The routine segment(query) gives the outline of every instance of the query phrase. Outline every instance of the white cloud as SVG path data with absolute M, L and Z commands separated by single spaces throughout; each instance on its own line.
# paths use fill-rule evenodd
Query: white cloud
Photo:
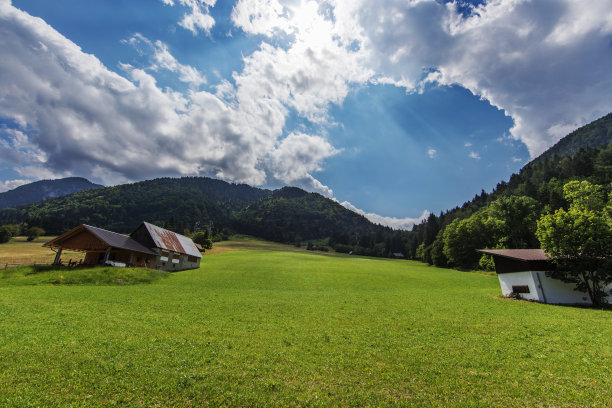
M 122 41 L 133 46 L 141 55 L 148 54 L 152 54 L 151 59 L 151 65 L 147 68 L 154 71 L 162 69 L 178 74 L 178 79 L 183 82 L 188 83 L 195 87 L 199 87 L 207 82 L 206 77 L 193 67 L 188 65 L 181 64 L 170 52 L 167 45 L 159 40 L 154 42 L 136 32 L 130 39 Z
M 414 225 L 421 223 L 429 217 L 430 211 L 424 210 L 420 217 L 416 218 L 407 217 L 405 218 L 399 218 L 383 216 L 373 213 L 368 213 L 356 207 L 347 201 L 345 201 L 340 203 L 341 205 L 350 210 L 362 215 L 372 222 L 378 224 L 390 227 L 396 229 L 407 230 L 411 230 Z
M 525 160 L 519 157 L 514 157 L 513 155 L 512 160 L 514 162 L 522 162 Z
M 22 185 L 26 184 L 31 183 L 31 180 L 19 179 L 14 179 L 16 180 L 12 180 L 0 181 L 0 193 L 14 189 Z
M 18 123 L 21 128 L 36 130 L 19 134 L 30 150 L 7 144 L 4 148 L 16 157 L 14 162 L 23 176 L 77 174 L 108 184 L 163 175 L 210 175 L 227 180 L 259 185 L 275 180 L 331 195 L 331 190 L 313 177 L 312 173 L 320 169 L 323 160 L 338 152 L 324 137 L 297 133 L 284 135 L 285 118 L 291 108 L 310 120 L 325 123 L 328 104 L 341 102 L 348 91 L 347 81 L 367 79 L 368 74 L 357 68 L 349 53 L 332 40 L 309 46 L 308 36 L 317 35 L 315 25 L 297 33 L 296 41 L 287 50 L 262 43 L 259 50 L 244 59 L 244 71 L 234 74 L 234 84 L 223 80 L 216 88 L 216 93 L 193 89 L 182 94 L 169 88 L 160 89 L 152 75 L 156 70 L 165 69 L 176 73 L 179 79 L 198 85 L 204 82 L 204 77 L 190 67 L 179 63 L 170 53 L 166 45 L 137 35 L 127 40 L 144 54 L 152 53 L 151 65 L 143 69 L 122 63 L 125 77 L 108 70 L 96 57 L 85 53 L 43 21 L 8 5 L 0 6 L 0 90 L 0 112 Z M 26 155 L 37 158 L 25 161 Z M 314 25 L 327 24 L 321 20 Z
M 471 147 L 472 145 L 472 143 L 470 142 L 466 142 L 464 145 L 464 147 Z
M 20 125 L 23 140 L 28 147 L 16 147 L 12 138 L 1 148 L 19 164 L 22 177 L 48 172 L 55 175 L 80 174 L 106 183 L 171 174 L 203 174 L 256 185 L 264 184 L 271 178 L 331 195 L 331 190 L 313 177 L 326 158 L 338 152 L 324 137 L 299 133 L 287 134 L 285 119 L 291 110 L 315 124 L 329 125 L 329 105 L 342 103 L 351 88 L 371 83 L 402 85 L 410 92 L 425 92 L 424 84 L 460 85 L 497 106 L 515 119 L 510 136 L 525 142 L 532 157 L 576 127 L 612 110 L 612 83 L 610 79 L 612 19 L 608 0 L 592 0 L 586 8 L 581 2 L 566 0 L 539 2 L 519 0 L 496 0 L 479 7 L 474 15 L 465 19 L 454 10 L 454 5 L 431 0 L 338 1 L 239 0 L 232 13 L 233 24 L 247 34 L 263 36 L 259 49 L 243 58 L 243 70 L 215 85 L 215 94 L 199 89 L 207 80 L 196 68 L 179 63 L 164 43 L 135 36 L 130 42 L 147 45 L 151 60 L 147 68 L 123 65 L 124 77 L 106 69 L 96 57 L 87 54 L 40 19 L 22 13 L 5 0 L 0 5 L 0 112 Z M 180 24 L 194 33 L 210 31 L 215 21 L 208 13 L 216 0 L 160 0 L 165 4 L 189 9 Z M 193 88 L 183 93 L 157 86 L 154 74 L 162 69 L 174 73 Z M 30 151 L 35 159 L 22 160 Z M 288 165 L 291 159 L 297 161 L 294 169 Z
M 383 81 L 407 87 L 409 91 L 422 91 L 423 83 L 431 82 L 447 85 L 459 84 L 503 110 L 515 120 L 511 135 L 527 144 L 531 157 L 536 156 L 571 130 L 612 111 L 612 81 L 609 74 L 612 63 L 609 40 L 612 33 L 612 11 L 609 0 L 594 0 L 587 3 L 577 0 L 542 1 L 510 0 L 491 1 L 478 7 L 472 17 L 464 18 L 456 12 L 454 4 L 430 0 L 407 1 L 389 0 L 378 2 L 352 2 L 343 16 L 359 23 L 362 45 L 370 55 L 369 65 Z
M 176 2 L 185 7 L 191 11 L 184 15 L 179 25 L 197 35 L 198 31 L 203 31 L 209 34 L 215 23 L 214 18 L 209 13 L 209 8 L 215 6 L 217 0 L 178 0 L 175 2 L 174 0 L 161 0 L 165 5 L 174 6 Z
M 469 154 L 469 157 L 473 159 L 480 160 L 480 158 L 479 154 L 473 151 L 472 150 Z
M 431 159 L 435 158 L 436 156 L 437 150 L 432 148 L 429 148 L 427 152 L 428 157 Z
M 339 152 L 328 142 L 320 136 L 313 136 L 300 133 L 292 133 L 282 140 L 270 154 L 271 168 L 272 175 L 277 179 L 282 181 L 287 184 L 303 186 L 310 190 L 320 191 L 329 197 L 333 194 L 332 190 L 322 184 L 312 177 L 311 173 L 315 171 L 321 170 L 321 162 L 325 159 Z

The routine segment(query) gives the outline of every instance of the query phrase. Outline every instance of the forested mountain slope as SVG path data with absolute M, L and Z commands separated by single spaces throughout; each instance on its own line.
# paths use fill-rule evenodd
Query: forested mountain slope
M 0 209 L 9 207 L 13 207 L 32 203 L 63 196 L 77 192 L 86 190 L 95 189 L 103 187 L 102 185 L 92 183 L 87 179 L 79 177 L 70 177 L 66 178 L 53 180 L 43 180 L 23 185 L 8 191 L 0 193 Z
M 269 195 L 271 191 L 202 177 L 185 177 L 180 179 L 164 178 L 86 191 L 23 207 L 0 210 L 0 224 L 27 223 L 31 225 L 41 227 L 51 234 L 59 234 L 79 224 L 84 223 L 119 232 L 131 232 L 141 221 L 146 220 L 179 232 L 192 229 L 198 223 L 203 225 L 212 222 L 225 226 L 230 224 L 232 213 L 261 198 Z
M 211 228 L 216 235 L 234 232 L 245 233 L 276 241 L 298 244 L 307 240 L 319 240 L 332 237 L 332 243 L 358 243 L 360 237 L 373 235 L 384 236 L 393 233 L 391 229 L 373 224 L 364 217 L 349 210 L 334 201 L 315 193 L 308 193 L 298 188 L 288 187 L 273 191 L 201 177 L 187 177 L 179 179 L 164 178 L 82 192 L 47 201 L 16 208 L 8 208 L 0 211 L 0 224 L 24 224 L 43 228 L 48 234 L 59 234 L 83 223 L 123 233 L 131 232 L 138 224 L 144 220 L 181 233 L 188 233 L 197 229 Z
M 529 164 L 533 165 L 551 158 L 555 156 L 572 156 L 579 152 L 580 149 L 595 148 L 605 147 L 612 139 L 612 113 L 607 115 L 576 130 L 562 139 Z
M 235 228 L 241 232 L 275 241 L 297 243 L 307 240 L 330 237 L 335 237 L 336 241 L 344 239 L 340 238 L 346 235 L 345 241 L 349 242 L 348 235 L 354 235 L 375 234 L 378 230 L 390 233 L 391 229 L 374 225 L 364 217 L 349 210 L 335 202 L 316 193 L 309 193 L 294 187 L 286 187 L 275 191 L 269 196 L 251 204 L 236 214 Z
M 407 251 L 410 257 L 423 260 L 440 266 L 448 264 L 468 268 L 476 267 L 480 256 L 474 252 L 475 248 L 517 248 L 538 247 L 539 243 L 535 238 L 536 221 L 544 214 L 568 207 L 563 195 L 563 185 L 572 180 L 586 180 L 601 187 L 609 199 L 612 183 L 612 113 L 573 132 L 535 160 L 524 166 L 518 174 L 513 174 L 507 182 L 501 181 L 491 193 L 481 192 L 470 201 L 437 216 L 433 214 L 425 222 L 416 226 L 407 238 Z

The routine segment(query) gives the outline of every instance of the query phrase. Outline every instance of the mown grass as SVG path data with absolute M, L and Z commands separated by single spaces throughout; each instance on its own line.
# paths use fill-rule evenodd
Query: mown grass
M 52 285 L 0 287 L 0 406 L 159 406 L 573 406 L 606 407 L 612 402 L 612 315 L 607 311 L 562 307 L 500 299 L 497 277 L 434 268 L 413 262 L 260 250 L 227 252 L 204 257 L 202 269 L 177 273 L 148 285 L 118 286 Z
M 38 266 L 26 265 L 0 270 L 0 286 L 31 285 L 51 284 L 56 285 L 128 285 L 135 284 L 150 283 L 170 275 L 168 272 L 142 268 L 126 268 L 98 267 L 88 268 L 84 267 L 78 268 L 72 268 L 48 266 Z
M 56 254 L 50 248 L 41 246 L 54 238 L 49 236 L 39 237 L 32 241 L 27 241 L 26 237 L 21 236 L 12 238 L 8 243 L 0 244 L 0 269 L 3 269 L 6 264 L 35 264 L 51 264 L 54 260 Z M 69 251 L 63 251 L 62 258 L 66 264 L 71 259 L 74 263 L 84 258 L 84 253 Z

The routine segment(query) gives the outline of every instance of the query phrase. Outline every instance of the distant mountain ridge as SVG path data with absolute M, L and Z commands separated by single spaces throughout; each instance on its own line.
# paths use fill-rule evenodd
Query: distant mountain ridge
M 611 113 L 577 129 L 560 140 L 554 145 L 528 164 L 532 165 L 545 160 L 557 156 L 561 157 L 566 156 L 572 156 L 580 151 L 580 149 L 593 148 L 599 148 L 608 145 L 612 139 L 612 113 Z
M 79 192 L 50 200 L 34 203 L 24 207 L 0 209 L 0 224 L 19 224 L 25 222 L 29 225 L 41 227 L 51 234 L 59 234 L 79 224 L 87 224 L 118 232 L 129 232 L 144 220 L 180 233 L 211 227 L 218 235 L 224 231 L 244 233 L 281 242 L 299 243 L 303 241 L 320 239 L 336 236 L 338 242 L 343 242 L 352 237 L 368 234 L 390 234 L 391 229 L 373 224 L 364 217 L 317 193 L 310 193 L 295 187 L 286 187 L 274 191 L 203 177 L 184 177 L 180 178 L 163 178 Z
M 42 180 L 23 185 L 8 191 L 0 193 L 0 209 L 24 205 L 55 198 L 86 190 L 97 189 L 105 186 L 95 184 L 84 178 L 80 177 L 69 177 L 65 178 L 52 180 Z
M 491 193 L 482 192 L 462 205 L 437 215 L 431 214 L 427 220 L 410 231 L 395 231 L 390 228 L 373 224 L 364 217 L 317 193 L 309 193 L 296 187 L 285 187 L 274 191 L 202 177 L 164 178 L 84 191 L 16 208 L 0 209 L 0 224 L 17 224 L 42 227 L 50 234 L 59 234 L 83 223 L 119 232 L 130 232 L 143 220 L 180 233 L 209 228 L 215 236 L 223 236 L 233 232 L 245 233 L 264 238 L 299 245 L 308 243 L 308 247 L 325 248 L 325 244 L 337 251 L 370 256 L 390 256 L 395 253 L 402 253 L 408 258 L 418 259 L 441 266 L 446 265 L 443 237 L 445 229 L 452 223 L 484 212 L 497 200 L 528 199 L 537 202 L 538 211 L 545 213 L 566 206 L 563 196 L 563 184 L 570 180 L 581 179 L 603 186 L 609 186 L 612 180 L 612 113 L 571 133 L 537 159 L 524 166 L 518 174 L 513 174 L 508 181 L 501 181 Z M 516 223 L 530 231 L 535 226 Z M 465 249 L 471 254 L 476 247 Z M 454 265 L 469 268 L 475 265 Z

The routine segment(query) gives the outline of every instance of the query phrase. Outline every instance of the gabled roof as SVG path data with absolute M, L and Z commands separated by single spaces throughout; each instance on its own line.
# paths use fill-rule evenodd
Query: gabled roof
M 146 222 L 142 222 L 141 226 L 144 226 L 153 240 L 156 247 L 200 258 L 203 257 L 193 241 L 189 238 Z M 136 230 L 140 228 L 139 226 Z
M 152 255 L 157 255 L 151 249 L 147 248 L 132 238 L 128 236 L 84 224 L 82 224 L 52 240 L 42 245 L 44 246 L 53 247 L 62 247 L 62 243 L 71 238 L 84 231 L 89 232 L 109 247 L 112 247 Z M 70 248 L 68 249 L 83 250 L 87 248 Z
M 528 262 L 529 261 L 548 261 L 548 258 L 544 250 L 540 249 L 499 249 L 491 250 L 479 249 L 478 252 L 484 253 L 490 255 L 496 256 Z

